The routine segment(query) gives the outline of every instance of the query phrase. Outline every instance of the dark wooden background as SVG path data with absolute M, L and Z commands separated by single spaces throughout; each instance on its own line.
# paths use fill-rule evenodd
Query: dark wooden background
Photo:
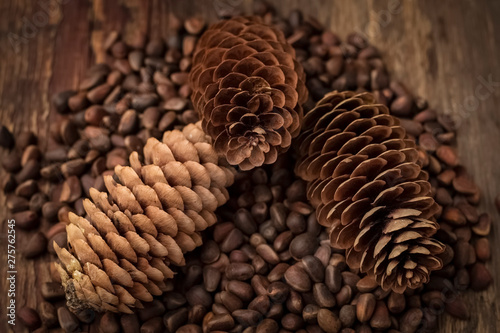
M 494 196 L 500 194 L 500 64 L 500 1 L 494 0 L 308 0 L 280 1 L 271 1 L 282 15 L 287 15 L 292 9 L 301 8 L 305 13 L 316 17 L 343 38 L 351 31 L 363 32 L 381 51 L 393 76 L 406 84 L 415 95 L 425 97 L 438 112 L 450 112 L 459 124 L 458 146 L 461 162 L 469 169 L 482 190 L 482 211 L 488 211 L 497 223 L 500 218 L 493 205 Z M 218 9 L 227 9 L 235 6 L 248 13 L 252 6 L 252 0 L 172 0 L 168 1 L 124 0 L 36 0 L 0 0 L 0 122 L 16 133 L 27 127 L 43 138 L 47 135 L 49 122 L 54 112 L 50 106 L 50 96 L 57 91 L 75 88 L 89 66 L 104 58 L 102 42 L 108 32 L 115 29 L 123 31 L 126 36 L 138 30 L 154 36 L 164 36 L 167 30 L 169 13 L 185 16 L 199 14 L 215 21 Z M 446 315 L 442 315 L 440 332 L 495 332 L 500 325 L 500 278 L 496 278 L 493 287 L 482 293 L 464 293 L 472 315 L 470 321 L 459 321 Z M 17 304 L 35 307 L 40 297 L 36 287 L 48 280 L 48 265 L 40 261 L 27 261 L 18 253 L 17 268 Z M 5 325 L 6 283 L 6 227 L 8 216 L 5 208 L 5 197 L 0 193 L 0 332 L 8 331 Z M 500 271 L 500 249 L 495 242 L 500 240 L 500 229 L 494 224 L 492 237 L 493 259 L 489 266 L 494 274 Z M 41 14 L 43 3 L 61 3 L 45 22 Z M 9 32 L 25 38 L 16 50 L 9 37 Z M 26 20 L 37 23 L 36 31 L 22 31 Z M 28 236 L 18 232 L 17 247 L 22 248 Z M 485 89 L 481 81 L 499 82 Z M 394 11 L 392 6 L 399 4 L 398 10 Z

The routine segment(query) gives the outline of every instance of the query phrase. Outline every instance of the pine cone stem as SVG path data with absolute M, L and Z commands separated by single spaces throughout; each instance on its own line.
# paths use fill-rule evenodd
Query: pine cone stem
M 66 226 L 69 251 L 53 243 L 61 264 L 56 264 L 64 286 L 69 307 L 74 311 L 90 308 L 95 310 L 132 313 L 132 309 L 142 307 L 142 302 L 148 302 L 169 289 L 166 281 L 174 276 L 171 265 L 181 266 L 185 264 L 184 253 L 194 249 L 203 243 L 199 233 L 216 222 L 215 209 L 226 202 L 229 196 L 226 188 L 233 183 L 235 170 L 219 160 L 212 146 L 210 138 L 204 134 L 198 123 L 185 126 L 184 131 L 175 130 L 164 133 L 163 142 L 150 138 L 144 148 L 144 163 L 140 162 L 138 152 L 130 154 L 130 166 L 115 166 L 115 176 L 104 176 L 107 193 L 90 188 L 90 199 L 84 200 L 84 207 L 87 214 L 86 218 L 69 213 L 70 224 Z
M 415 141 L 408 139 L 397 118 L 391 116 L 386 106 L 377 103 L 374 96 L 368 93 L 333 92 L 326 95 L 304 118 L 302 133 L 297 140 L 300 158 L 296 166 L 296 173 L 308 182 L 308 198 L 316 208 L 318 222 L 330 230 L 330 239 L 332 246 L 346 250 L 347 263 L 351 267 L 374 277 L 384 290 L 391 289 L 401 294 L 407 288 L 417 288 L 428 281 L 430 272 L 442 267 L 442 261 L 436 256 L 444 250 L 444 245 L 431 237 L 440 226 L 432 219 L 439 208 L 433 199 L 427 173 L 420 168 Z
M 213 138 L 216 151 L 225 157 L 230 164 L 237 165 L 244 170 L 275 162 L 278 154 L 288 149 L 292 138 L 298 135 L 303 112 L 301 106 L 307 99 L 307 91 L 305 87 L 305 75 L 302 67 L 295 59 L 295 51 L 286 41 L 285 37 L 279 29 L 263 24 L 259 17 L 238 17 L 214 24 L 203 34 L 198 43 L 193 60 L 193 68 L 190 74 L 190 84 L 193 90 L 192 101 L 202 120 L 202 128 Z

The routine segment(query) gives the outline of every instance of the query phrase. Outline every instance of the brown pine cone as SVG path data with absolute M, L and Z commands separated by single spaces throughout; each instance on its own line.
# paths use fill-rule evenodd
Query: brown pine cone
M 54 244 L 58 256 L 62 264 L 57 267 L 65 289 L 68 305 L 74 312 L 87 308 L 117 312 L 131 313 L 133 308 L 141 308 L 141 302 L 151 301 L 154 295 L 161 295 L 167 288 L 165 280 L 175 276 L 169 265 L 185 265 L 183 253 L 192 250 L 203 243 L 199 233 L 217 221 L 214 211 L 228 200 L 227 188 L 234 181 L 234 169 L 221 163 L 211 144 L 211 140 L 197 123 L 186 126 L 182 132 L 178 130 L 165 132 L 162 143 L 151 137 L 144 148 L 145 163 L 141 163 L 137 151 L 130 155 L 130 166 L 116 166 L 114 176 L 104 176 L 108 193 L 90 189 L 91 200 L 85 199 L 84 205 L 88 218 L 80 217 L 70 213 L 70 222 L 67 226 L 69 251 Z
M 428 174 L 418 165 L 418 154 L 413 140 L 407 139 L 405 131 L 399 124 L 399 120 L 390 115 L 386 106 L 378 104 L 374 96 L 368 93 L 333 92 L 326 95 L 304 118 L 302 133 L 298 139 L 298 149 L 301 156 L 296 166 L 296 173 L 308 182 L 308 197 L 317 209 L 317 218 L 320 224 L 330 228 L 330 239 L 332 246 L 345 249 L 348 266 L 374 276 L 384 290 L 391 289 L 401 294 L 407 287 L 414 289 L 427 282 L 431 271 L 441 268 L 443 262 L 436 256 L 444 250 L 444 245 L 431 237 L 440 226 L 431 219 L 439 208 L 431 196 L 431 186 L 428 180 Z
M 193 60 L 193 66 L 190 76 L 190 84 L 193 90 L 192 101 L 202 121 L 202 127 L 214 140 L 215 149 L 220 154 L 225 156 L 230 164 L 239 165 L 242 170 L 248 170 L 254 167 L 275 162 L 278 154 L 287 150 L 291 143 L 291 139 L 299 134 L 303 111 L 301 106 L 307 99 L 307 91 L 305 87 L 305 75 L 302 67 L 295 59 L 295 51 L 287 42 L 282 32 L 275 27 L 263 24 L 261 19 L 256 17 L 239 17 L 222 21 L 210 27 L 199 40 Z

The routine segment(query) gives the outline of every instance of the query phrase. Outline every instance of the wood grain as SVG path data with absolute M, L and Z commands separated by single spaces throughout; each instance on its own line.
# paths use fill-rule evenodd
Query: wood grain
M 494 84 L 486 88 L 484 81 L 500 82 L 500 67 L 497 63 L 500 50 L 500 2 L 493 0 L 432 1 L 428 0 L 389 0 L 285 1 L 271 0 L 281 15 L 287 15 L 292 9 L 299 8 L 328 26 L 344 38 L 349 32 L 357 31 L 366 35 L 371 43 L 380 49 L 393 77 L 403 82 L 417 96 L 425 97 L 431 106 L 441 113 L 449 113 L 459 123 L 458 148 L 462 163 L 470 170 L 482 191 L 481 211 L 488 211 L 496 222 L 500 219 L 492 201 L 500 192 L 500 155 L 497 148 L 500 143 L 500 84 Z M 16 133 L 29 129 L 38 134 L 43 142 L 48 132 L 48 124 L 56 116 L 50 105 L 50 96 L 55 92 L 76 87 L 88 66 L 105 58 L 102 45 L 105 34 L 114 29 L 123 31 L 125 37 L 141 32 L 157 37 L 167 37 L 170 12 L 181 16 L 200 15 L 215 21 L 218 11 L 234 6 L 248 13 L 252 6 L 252 0 L 177 1 L 141 0 L 104 1 L 66 0 L 47 16 L 46 22 L 39 21 L 35 31 L 22 31 L 26 20 L 33 21 L 41 17 L 43 1 L 17 0 L 5 0 L 0 3 L 0 122 Z M 440 321 L 440 332 L 496 332 L 500 324 L 500 279 L 495 279 L 494 285 L 487 291 L 480 293 L 465 292 L 464 296 L 469 305 L 471 316 L 470 321 L 460 321 L 443 314 Z M 19 252 L 17 258 L 17 305 L 35 307 L 41 299 L 37 287 L 49 279 L 48 267 L 49 255 L 36 262 L 25 260 Z M 12 331 L 4 322 L 6 295 L 6 222 L 9 217 L 5 208 L 0 208 L 0 292 L 0 332 Z M 494 273 L 500 271 L 500 248 L 493 249 L 493 259 L 489 266 Z M 26 245 L 29 235 L 18 230 L 17 239 L 18 250 Z M 27 36 L 16 51 L 11 42 L 13 34 L 23 36 Z M 500 228 L 493 227 L 492 244 L 500 239 Z M 5 207 L 5 196 L 0 193 L 0 207 Z M 24 332 L 19 324 L 13 331 Z

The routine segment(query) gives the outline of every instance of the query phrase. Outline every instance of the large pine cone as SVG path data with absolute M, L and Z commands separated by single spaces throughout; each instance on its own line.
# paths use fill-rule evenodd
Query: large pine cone
M 212 147 L 211 140 L 198 125 L 187 125 L 182 132 L 178 130 L 165 132 L 162 143 L 151 137 L 144 148 L 145 164 L 140 163 L 137 151 L 130 155 L 130 166 L 116 166 L 115 177 L 105 176 L 105 184 L 109 194 L 91 188 L 90 193 L 92 200 L 86 199 L 84 205 L 88 218 L 80 217 L 70 213 L 70 224 L 66 225 L 69 250 L 53 245 L 62 264 L 58 266 L 69 307 L 74 311 L 90 308 L 100 311 L 105 310 L 116 312 L 132 313 L 132 308 L 141 307 L 141 301 L 150 302 L 154 295 L 161 295 L 167 288 L 165 280 L 174 277 L 169 265 L 185 265 L 183 253 L 192 250 L 203 243 L 199 233 L 217 221 L 214 211 L 228 200 L 227 188 L 234 181 L 234 168 L 219 163 L 219 158 Z
M 248 170 L 254 167 L 275 162 L 278 154 L 288 149 L 291 144 L 291 139 L 299 134 L 303 111 L 301 106 L 307 99 L 307 91 L 304 84 L 305 76 L 302 66 L 295 60 L 295 51 L 287 42 L 282 32 L 274 27 L 263 24 L 259 18 L 253 17 L 247 18 L 239 17 L 217 23 L 209 28 L 201 37 L 196 48 L 190 79 L 192 90 L 192 101 L 202 121 L 202 127 L 214 140 L 215 149 L 220 154 L 225 156 L 230 164 L 239 165 L 242 170 Z
M 350 267 L 374 276 L 383 289 L 401 293 L 407 288 L 417 288 L 428 281 L 430 272 L 441 267 L 443 262 L 436 256 L 444 250 L 444 245 L 431 237 L 440 226 L 432 220 L 439 207 L 431 196 L 431 186 L 428 181 L 428 174 L 418 165 L 418 154 L 413 140 L 407 139 L 405 131 L 399 124 L 399 120 L 389 114 L 387 107 L 377 103 L 373 95 L 366 93 L 356 94 L 352 92 L 333 92 L 326 95 L 304 118 L 302 133 L 298 140 L 300 159 L 297 163 L 296 173 L 308 182 L 308 197 L 317 209 L 317 218 L 320 224 L 330 228 L 330 238 L 332 246 L 346 249 L 347 262 Z

